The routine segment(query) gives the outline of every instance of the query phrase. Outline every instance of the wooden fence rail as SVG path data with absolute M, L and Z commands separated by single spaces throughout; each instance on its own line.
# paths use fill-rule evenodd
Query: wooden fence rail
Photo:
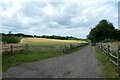
M 67 52 L 68 50 L 77 48 L 81 46 L 88 45 L 88 43 L 82 43 L 76 44 L 72 43 L 74 44 L 69 44 L 69 48 L 68 45 L 65 45 L 63 49 L 63 52 Z
M 27 45 L 28 44 L 24 44 L 15 46 L 11 45 L 6 47 L 2 47 L 2 49 L 0 50 L 2 53 L 3 54 L 8 53 L 12 54 L 13 52 L 23 50 L 28 48 Z
M 15 46 L 11 45 L 6 47 L 2 47 L 2 49 L 0 50 L 2 53 L 3 54 L 7 53 L 11 54 L 16 51 L 25 50 L 30 50 L 28 49 L 32 47 L 31 46 L 27 44 L 24 44 Z M 76 43 L 78 44 L 73 43 L 72 44 L 66 45 L 63 47 L 62 51 L 65 52 L 70 51 L 68 50 L 72 49 L 82 46 L 89 44 L 87 43 L 78 43 L 80 44 Z M 61 51 L 61 48 L 60 49 Z
M 107 58 L 109 58 L 112 63 L 118 67 L 119 70 L 120 68 L 120 45 L 118 48 L 118 52 L 117 54 L 116 52 L 117 56 L 113 55 L 111 49 L 109 45 L 106 46 L 101 43 L 97 43 L 96 46 L 101 49 L 102 52 L 103 50 L 103 54 L 104 52 L 107 56 Z

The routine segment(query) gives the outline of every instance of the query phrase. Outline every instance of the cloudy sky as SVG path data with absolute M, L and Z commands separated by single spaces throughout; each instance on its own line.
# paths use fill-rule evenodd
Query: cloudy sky
M 118 2 L 119 0 L 96 0 L 69 0 L 71 1 L 63 0 L 65 1 L 59 0 L 55 1 L 45 0 L 46 1 L 34 0 L 29 1 L 27 0 L 1 0 L 0 3 L 0 20 L 1 18 L 0 27 L 0 32 L 8 33 L 8 31 L 13 31 L 13 33 L 21 33 L 37 35 L 55 35 L 68 36 L 72 36 L 82 38 L 86 38 L 86 35 L 88 35 L 90 31 L 91 28 L 95 27 L 95 26 L 100 20 L 105 19 L 106 19 L 114 24 L 113 25 L 117 28 L 118 26 Z

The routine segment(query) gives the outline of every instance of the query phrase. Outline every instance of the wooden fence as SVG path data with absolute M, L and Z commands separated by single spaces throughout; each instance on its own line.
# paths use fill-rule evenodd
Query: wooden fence
M 72 43 L 74 44 L 69 44 L 69 47 L 65 46 L 63 50 L 63 52 L 67 52 L 68 50 L 77 48 L 83 46 L 90 44 L 88 43 L 78 43 L 80 44 L 76 43 L 78 44 Z
M 20 45 L 16 45 L 18 46 L 13 45 L 5 46 L 7 47 L 2 47 L 0 51 L 2 52 L 2 54 L 8 53 L 11 54 L 16 51 L 18 51 L 23 50 L 28 48 L 28 45 L 27 44 L 24 44 Z
M 16 51 L 25 50 L 31 50 L 29 48 L 33 47 L 31 46 L 27 44 L 24 44 L 20 45 L 16 45 L 18 46 L 12 45 L 6 47 L 2 47 L 2 49 L 0 50 L 2 53 L 3 54 L 9 54 L 7 53 L 11 54 Z M 78 43 L 80 44 L 76 43 L 78 44 L 72 43 L 74 44 L 65 45 L 63 49 L 62 48 L 62 52 L 66 52 L 70 50 L 71 49 L 72 49 L 82 46 L 89 44 L 87 43 Z M 59 49 L 61 50 L 60 46 Z M 34 47 L 36 46 L 32 46 Z M 38 46 L 38 45 L 37 44 L 37 46 Z M 69 46 L 69 47 L 68 48 L 68 46 Z
M 98 48 L 102 49 L 100 50 L 104 52 L 102 53 L 105 53 L 107 57 L 112 63 L 118 67 L 118 70 L 120 70 L 120 44 L 119 44 L 116 55 L 113 55 L 111 50 L 112 50 L 110 46 L 108 44 L 107 46 L 102 44 L 103 43 L 98 43 L 96 44 L 97 48 Z

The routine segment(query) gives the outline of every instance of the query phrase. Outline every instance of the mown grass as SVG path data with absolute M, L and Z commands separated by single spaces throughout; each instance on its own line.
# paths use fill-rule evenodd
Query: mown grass
M 83 46 L 78 47 L 74 48 L 71 49 L 70 47 L 70 43 L 71 44 L 75 45 L 82 42 L 80 41 L 67 41 L 69 42 L 60 40 L 58 42 L 58 39 L 56 43 L 55 39 L 54 41 L 52 39 L 52 41 L 47 39 L 47 40 L 44 41 L 44 39 L 40 41 L 39 39 L 33 39 L 33 37 L 31 41 L 31 38 L 27 39 L 29 38 L 25 39 L 25 40 L 21 42 L 26 43 L 28 44 L 28 48 L 27 50 L 23 50 L 18 52 L 14 52 L 13 54 L 9 55 L 3 55 L 2 60 L 2 68 L 3 66 L 2 70 L 5 71 L 9 69 L 9 68 L 18 64 L 31 62 L 35 61 L 49 58 L 61 55 L 68 54 L 77 50 L 83 47 Z M 53 42 L 55 41 L 55 43 Z
M 100 49 L 96 48 L 95 47 L 96 55 L 95 53 L 96 57 L 100 63 L 99 65 L 101 66 L 102 70 L 102 77 L 107 78 L 118 78 L 118 74 L 117 67 L 112 63 L 110 61 L 107 57 L 106 54 L 103 53 Z

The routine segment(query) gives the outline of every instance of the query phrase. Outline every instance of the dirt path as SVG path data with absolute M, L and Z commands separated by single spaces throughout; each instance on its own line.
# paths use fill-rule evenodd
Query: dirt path
M 29 63 L 18 65 L 9 69 L 9 70 L 3 73 L 3 77 L 8 78 L 96 78 L 100 77 L 100 70 L 98 66 L 97 67 L 97 63 L 94 55 L 93 47 L 92 49 L 91 45 L 87 45 L 89 46 L 86 46 L 80 50 L 70 54 L 57 57 L 46 59 L 47 60 L 38 61 L 30 63 Z

